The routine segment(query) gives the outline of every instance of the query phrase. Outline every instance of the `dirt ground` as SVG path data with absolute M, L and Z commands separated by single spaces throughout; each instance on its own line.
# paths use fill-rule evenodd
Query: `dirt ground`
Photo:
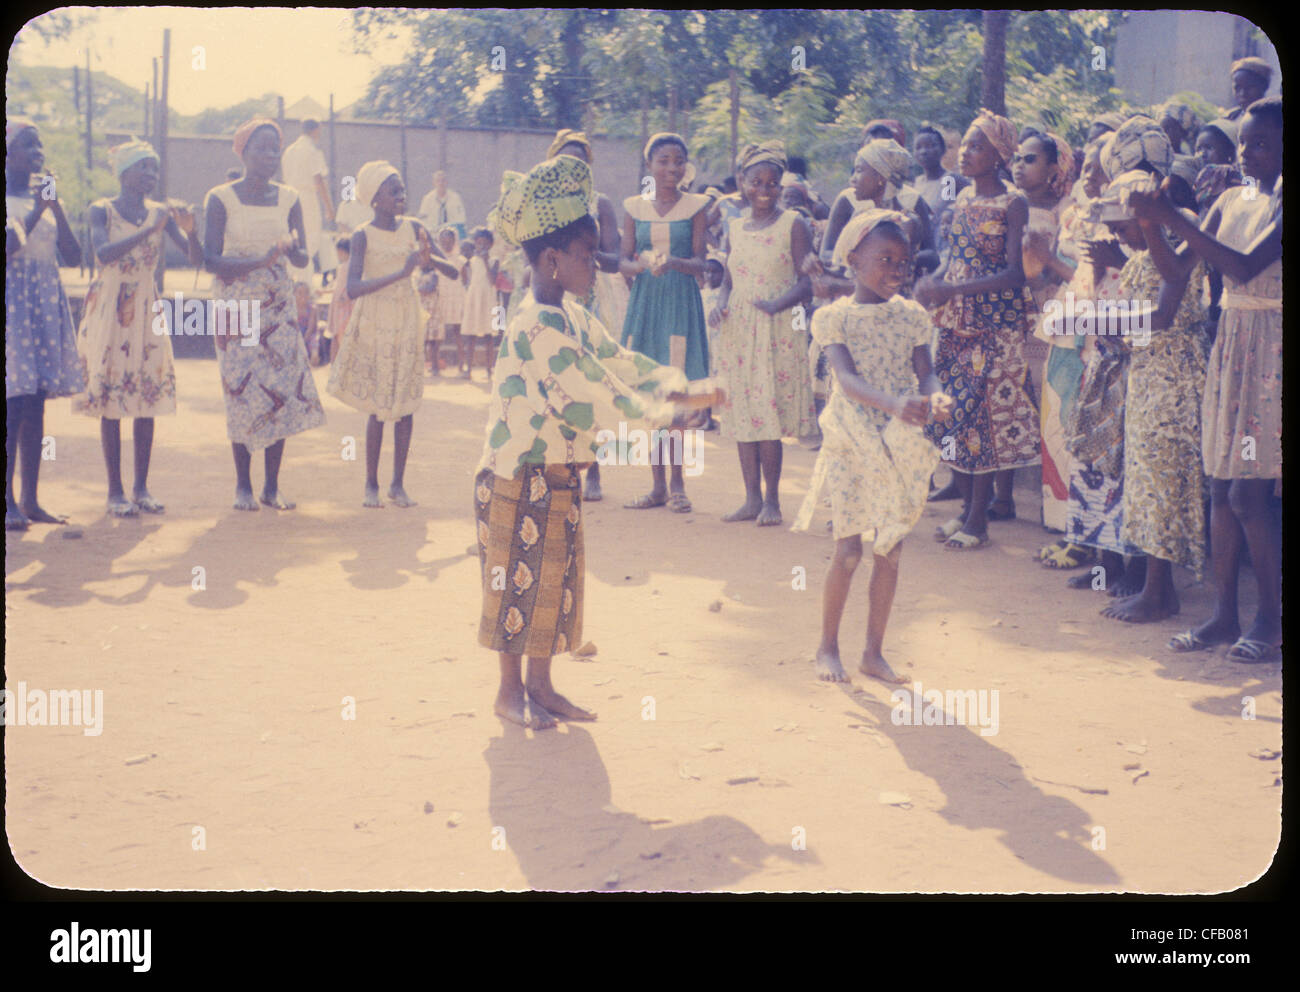
M 97 423 L 52 400 L 45 424 L 57 456 L 42 466 L 41 501 L 82 530 L 40 526 L 5 539 L 8 688 L 103 690 L 103 733 L 88 737 L 80 726 L 9 726 L 5 735 L 8 842 L 24 870 L 49 886 L 101 889 L 597 890 L 975 892 L 1221 892 L 1251 882 L 1268 868 L 1280 837 L 1281 666 L 1236 666 L 1217 653 L 1174 656 L 1164 642 L 1208 610 L 1210 587 L 1180 573 L 1181 618 L 1136 628 L 1098 617 L 1102 594 L 1071 591 L 1033 559 L 1045 540 L 1034 493 L 1017 489 L 1018 522 L 992 524 L 993 545 L 975 553 L 946 552 L 928 536 L 954 504 L 932 506 L 907 543 L 885 654 L 924 689 L 998 691 L 997 734 L 972 726 L 895 725 L 890 687 L 856 675 L 850 688 L 821 683 L 811 675 L 830 540 L 817 521 L 811 534 L 720 522 L 742 495 L 734 450 L 707 434 L 703 476 L 688 480 L 693 515 L 620 508 L 649 484 L 646 468 L 608 469 L 603 503 L 587 505 L 587 629 L 595 657 L 556 659 L 556 685 L 599 713 L 600 721 L 533 734 L 494 717 L 496 657 L 476 644 L 480 597 L 470 489 L 488 405 L 485 382 L 430 381 L 418 416 L 406 486 L 418 508 L 362 509 L 364 419 L 324 394 L 327 369 L 315 371 L 328 423 L 289 441 L 281 482 L 297 511 L 234 512 L 233 474 L 215 363 L 178 360 L 179 416 L 159 420 L 150 489 L 168 507 L 165 517 L 107 519 Z M 792 521 L 808 484 L 814 453 L 787 444 L 782 507 Z M 868 565 L 859 570 L 840 641 L 848 664 L 864 643 Z M 341 458 L 348 435 L 357 441 L 357 461 Z

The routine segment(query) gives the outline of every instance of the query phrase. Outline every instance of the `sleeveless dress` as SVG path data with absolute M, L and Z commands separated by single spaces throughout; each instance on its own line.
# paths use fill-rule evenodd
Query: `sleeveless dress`
M 465 292 L 461 328 L 461 336 L 478 337 L 495 337 L 499 332 L 492 327 L 493 309 L 497 304 L 497 293 L 490 281 L 486 262 L 476 254 L 469 261 L 469 283 Z
M 1147 345 L 1134 340 L 1130 359 L 1124 419 L 1124 470 L 1122 540 L 1147 554 L 1190 569 L 1200 579 L 1205 561 L 1204 479 L 1197 456 L 1201 449 L 1201 400 L 1206 367 L 1205 312 L 1199 294 L 1204 265 L 1196 263 L 1169 329 L 1151 331 Z M 1148 251 L 1136 251 L 1120 273 L 1122 298 L 1156 301 L 1163 281 Z
M 670 269 L 657 277 L 648 271 L 638 274 L 632 288 L 622 331 L 622 343 L 661 364 L 670 364 L 670 336 L 684 336 L 686 340 L 685 374 L 692 381 L 708 377 L 709 353 L 705 317 L 699 286 L 695 277 Z M 635 252 L 655 251 L 677 258 L 691 258 L 693 253 L 693 217 L 709 205 L 709 198 L 701 194 L 683 194 L 669 213 L 660 218 L 652 202 L 637 194 L 624 200 L 624 210 L 635 221 Z
M 1039 411 L 1025 357 L 1027 293 L 1022 289 L 960 295 L 943 304 L 933 317 L 939 332 L 934 368 L 944 390 L 955 400 L 951 421 L 929 424 L 927 433 L 943 451 L 945 438 L 951 438 L 950 467 L 973 475 L 1040 464 Z M 1007 209 L 1015 192 L 1008 191 L 996 197 L 976 200 L 973 187 L 968 187 L 958 195 L 952 218 L 952 254 L 945 281 L 953 283 L 990 275 L 1006 268 Z
M 212 285 L 213 300 L 224 302 L 241 322 L 247 312 L 254 334 L 232 334 L 224 349 L 218 348 L 217 354 L 226 408 L 229 439 L 255 452 L 324 422 L 324 413 L 318 397 L 298 320 L 293 283 L 286 258 L 280 255 L 270 267 L 263 266 L 230 281 L 215 276 Z M 279 195 L 275 205 L 245 206 L 228 182 L 209 191 L 208 198 L 217 197 L 225 209 L 226 219 L 223 254 L 237 259 L 261 256 L 289 231 L 288 216 L 297 196 L 291 188 L 272 182 Z
M 385 422 L 395 421 L 417 410 L 423 395 L 425 317 L 418 298 L 413 275 L 354 300 L 349 322 L 328 380 L 327 391 L 353 408 Z M 362 277 L 367 281 L 400 271 L 410 253 L 419 247 L 414 226 L 409 218 L 401 218 L 396 231 L 386 231 L 369 222 L 365 227 L 365 253 Z
M 6 261 L 5 296 L 5 368 L 6 398 L 42 393 L 47 397 L 73 396 L 85 390 L 85 379 L 77 349 L 76 334 L 70 306 L 60 280 L 57 258 L 57 223 L 51 212 L 46 209 L 31 232 L 27 233 L 24 247 Z M 20 224 L 35 207 L 34 196 L 6 195 L 6 221 Z
M 173 351 L 165 312 L 155 312 L 156 291 L 155 272 L 167 234 L 164 228 L 113 262 L 102 265 L 87 294 L 77 345 L 87 378 L 87 391 L 73 399 L 73 411 L 103 418 L 150 417 L 176 413 L 176 399 Z M 122 216 L 109 198 L 94 204 L 105 210 L 108 242 L 118 241 L 139 231 L 141 227 Z M 146 201 L 148 209 L 163 205 Z
M 730 220 L 728 234 L 731 249 L 726 263 L 733 279 L 728 316 L 717 330 L 713 348 L 717 374 L 727 381 L 727 398 L 722 410 L 722 436 L 744 442 L 808 436 L 816 432 L 812 380 L 807 357 L 808 331 L 794 329 L 794 307 L 770 315 L 753 306 L 755 299 L 773 299 L 789 291 L 797 282 L 791 257 L 791 231 L 798 214 L 786 209 L 770 226 L 757 231 L 745 231 L 746 217 Z
M 1282 477 L 1282 262 L 1281 257 L 1244 285 L 1224 275 L 1219 328 L 1209 360 L 1202 410 L 1202 455 L 1206 474 L 1217 479 L 1265 479 Z M 1273 219 L 1274 199 L 1257 194 L 1252 200 L 1245 197 L 1246 186 L 1225 191 L 1220 198 L 1222 214 L 1217 234 L 1219 241 L 1243 252 Z

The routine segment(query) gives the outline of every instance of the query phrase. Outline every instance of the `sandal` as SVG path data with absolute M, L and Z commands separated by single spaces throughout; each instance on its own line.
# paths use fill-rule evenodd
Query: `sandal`
M 152 514 L 161 514 L 165 512 L 165 507 L 150 495 L 143 498 L 138 498 L 133 500 L 134 505 L 142 512 Z
M 1009 500 L 994 500 L 990 505 L 986 514 L 988 520 L 993 521 L 1006 521 L 1016 519 L 1016 515 L 1014 501 Z M 1001 511 L 996 508 L 1000 505 L 1006 506 L 1010 508 L 1008 511 Z
M 652 494 L 645 494 L 632 501 L 624 504 L 624 508 L 633 509 L 644 509 L 661 507 L 666 505 L 668 501 L 668 497 L 656 497 Z
M 1069 542 L 1064 539 L 1060 539 L 1055 542 L 1040 549 L 1038 556 L 1040 561 L 1045 559 L 1056 552 L 1069 546 Z
M 1194 631 L 1189 629 L 1171 638 L 1167 644 L 1168 649 L 1177 653 L 1186 653 L 1205 650 L 1212 646 L 1211 642 L 1206 641 L 1199 637 Z
M 1096 553 L 1094 549 L 1080 545 L 1066 544 L 1066 546 L 1042 558 L 1041 564 L 1047 568 L 1057 570 L 1068 570 L 1078 568 L 1093 562 L 1096 558 Z
M 109 516 L 121 518 L 138 516 L 139 510 L 135 504 L 128 500 L 123 499 L 121 500 L 112 500 L 108 501 L 106 509 Z
M 1241 637 L 1230 647 L 1227 653 L 1228 659 L 1239 663 L 1252 664 L 1260 664 L 1281 661 L 1281 647 L 1271 645 L 1266 642 Z
M 688 513 L 692 511 L 692 505 L 690 500 L 685 493 L 675 493 L 670 495 L 668 502 L 668 506 L 671 511 L 677 513 Z
M 937 528 L 934 533 L 934 540 L 941 543 L 948 540 L 964 526 L 964 522 L 959 518 L 953 518 Z
M 989 544 L 988 534 L 977 536 L 958 531 L 951 536 L 944 544 L 944 548 L 948 550 L 963 551 L 976 550 Z

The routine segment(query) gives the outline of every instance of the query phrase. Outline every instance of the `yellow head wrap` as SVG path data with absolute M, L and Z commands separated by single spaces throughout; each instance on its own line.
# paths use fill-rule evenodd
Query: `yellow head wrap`
M 560 155 L 537 164 L 526 175 L 512 171 L 504 172 L 498 203 L 489 214 L 488 223 L 510 246 L 517 247 L 528 241 L 556 231 L 589 214 L 592 195 L 592 175 L 587 164 L 572 156 Z

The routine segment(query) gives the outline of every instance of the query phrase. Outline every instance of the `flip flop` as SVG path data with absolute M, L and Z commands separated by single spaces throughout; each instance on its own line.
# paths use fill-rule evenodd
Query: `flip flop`
M 683 493 L 675 493 L 670 495 L 668 502 L 668 506 L 671 511 L 677 513 L 688 513 L 692 511 L 692 505 L 690 499 Z
M 624 508 L 641 510 L 642 509 L 655 508 L 665 506 L 668 502 L 668 497 L 656 498 L 650 494 L 645 494 L 632 501 L 624 504 Z
M 1070 542 L 1061 539 L 1049 545 L 1040 548 L 1038 555 L 1039 561 L 1043 560 L 1058 551 L 1068 547 Z
M 951 536 L 944 544 L 944 549 L 958 551 L 968 551 L 975 550 L 989 545 L 989 539 L 987 535 L 977 536 L 958 531 Z
M 1176 653 L 1187 653 L 1205 650 L 1212 646 L 1211 642 L 1206 641 L 1199 637 L 1193 630 L 1189 629 L 1172 637 L 1167 644 L 1168 648 Z
M 119 502 L 110 501 L 107 503 L 106 510 L 109 516 L 121 518 L 138 516 L 139 511 L 138 507 L 130 501 L 125 499 Z
M 935 541 L 942 543 L 948 540 L 964 526 L 964 522 L 958 518 L 953 518 L 935 529 L 934 536 Z
M 1241 637 L 1230 647 L 1227 653 L 1228 659 L 1239 663 L 1252 664 L 1260 664 L 1281 661 L 1281 651 L 1280 646 L 1274 646 L 1262 641 Z
M 161 514 L 165 512 L 165 506 L 150 496 L 140 499 L 134 499 L 133 503 L 141 512 L 152 514 Z
M 1088 564 L 1096 559 L 1096 553 L 1093 549 L 1078 545 L 1068 544 L 1063 547 L 1044 557 L 1041 561 L 1043 567 L 1056 570 L 1071 570 Z

